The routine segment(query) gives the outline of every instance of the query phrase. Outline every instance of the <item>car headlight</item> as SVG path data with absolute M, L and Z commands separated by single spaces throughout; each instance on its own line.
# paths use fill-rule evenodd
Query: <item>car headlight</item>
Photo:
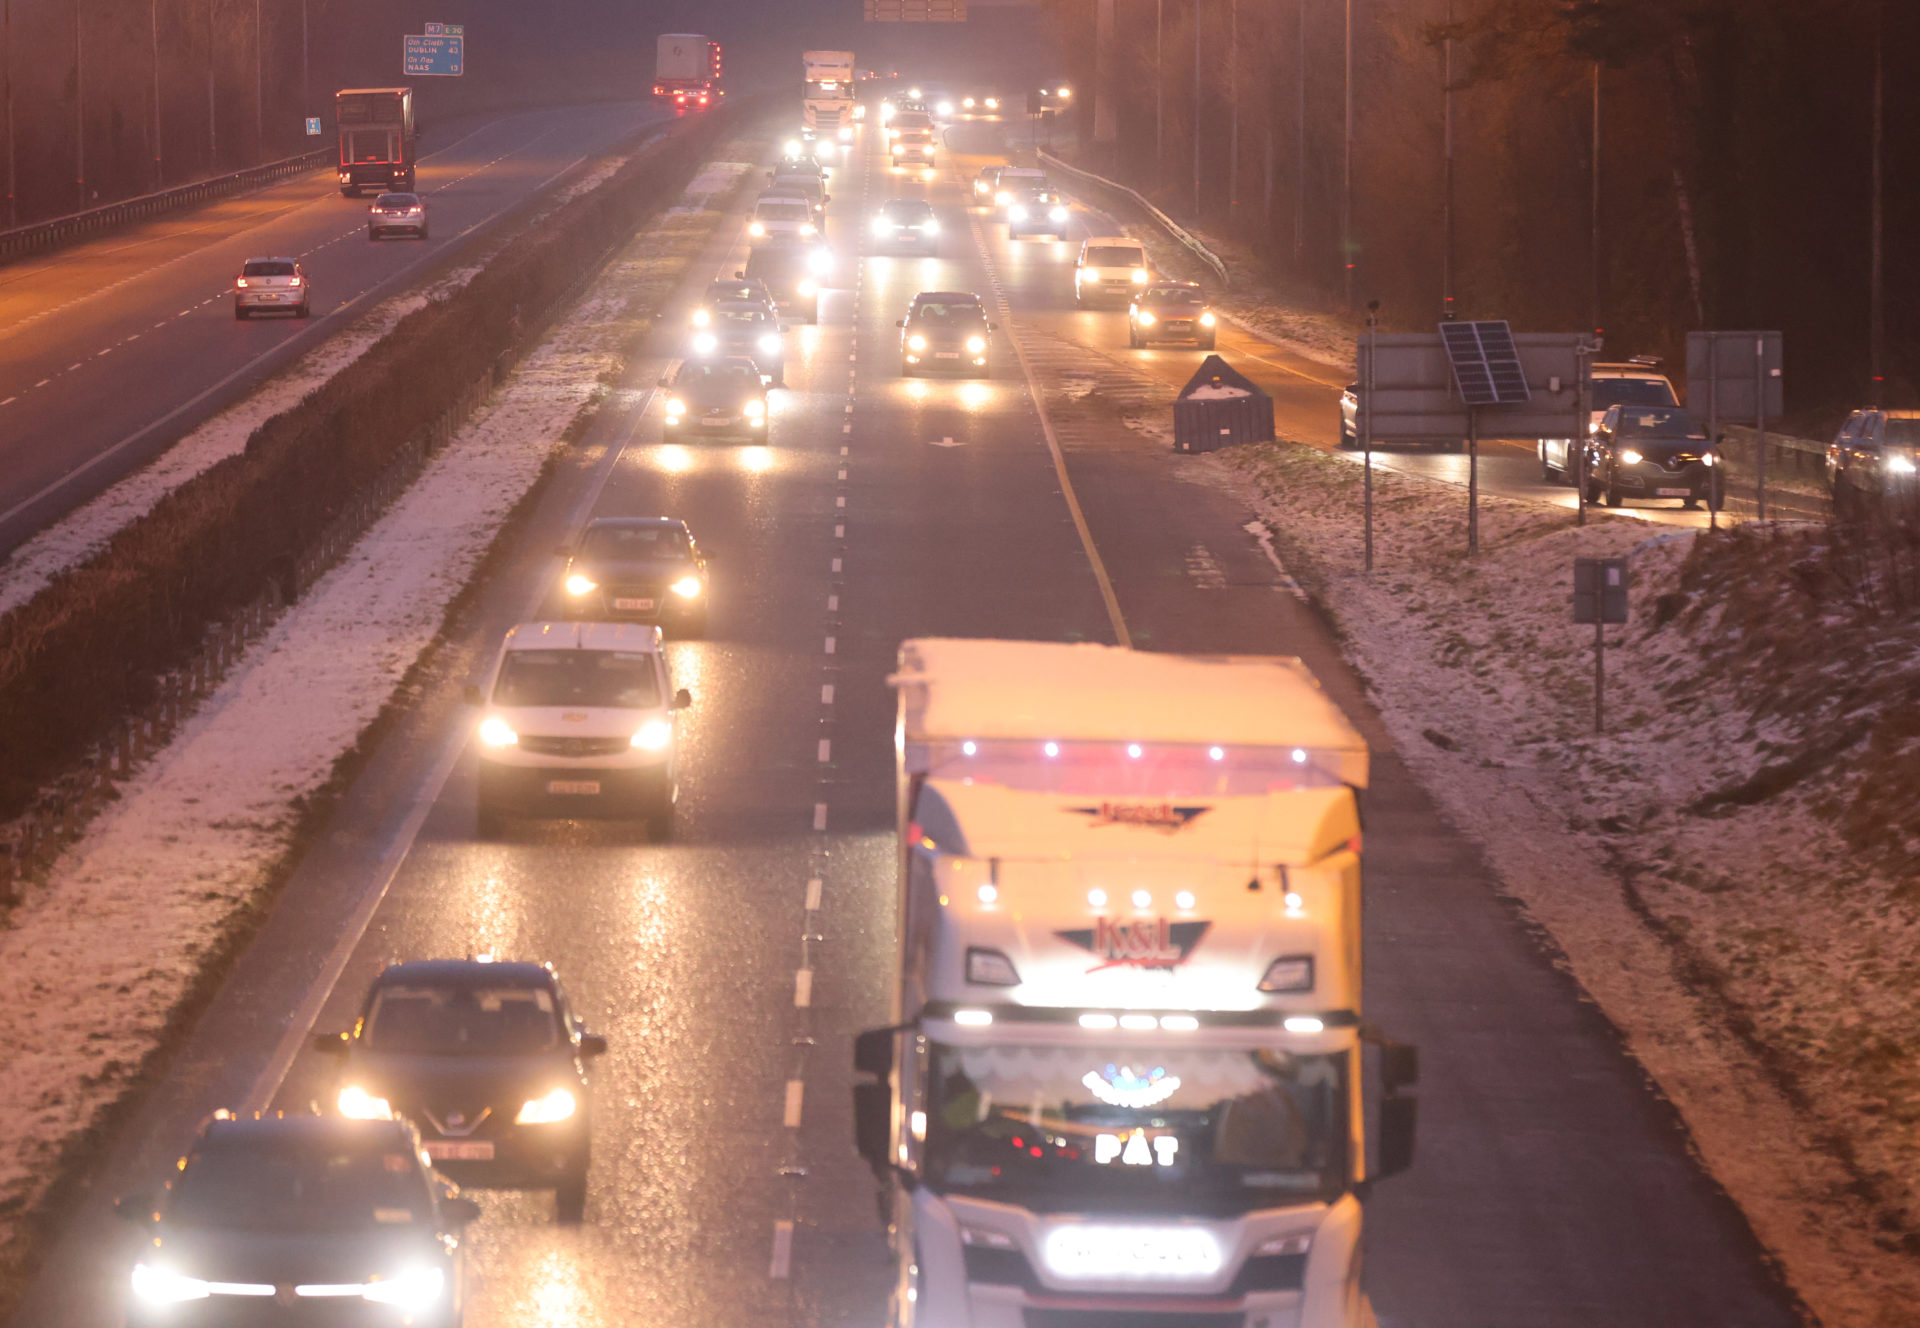
M 165 1269 L 155 1268 L 139 1262 L 132 1271 L 131 1280 L 132 1290 L 137 1298 L 148 1303 L 164 1304 L 206 1299 L 210 1296 L 210 1287 L 206 1281 L 185 1276 Z
M 665 413 L 670 417 L 676 418 L 686 413 L 686 406 L 685 401 L 677 397 L 670 397 L 665 404 Z
M 772 334 L 765 334 L 758 339 L 757 346 L 760 351 L 767 354 L 777 354 L 782 348 L 782 343 L 779 336 Z
M 1132 271 L 1131 278 L 1132 282 L 1136 284 L 1145 284 L 1149 279 L 1149 274 L 1147 270 L 1142 268 L 1137 268 Z
M 1642 454 L 1633 449 L 1625 449 L 1620 454 L 1620 460 L 1623 464 L 1630 465 L 1639 464 L 1643 459 Z
M 485 718 L 479 727 L 478 735 L 485 746 L 499 748 L 518 744 L 518 735 L 505 719 L 496 715 Z M 347 1108 L 343 1105 L 342 1110 L 344 1114 Z
M 1049 215 L 1050 220 L 1057 222 L 1064 222 L 1068 220 L 1069 212 L 1067 208 L 1063 206 L 1055 206 L 1050 210 Z
M 817 293 L 818 287 L 816 282 L 811 278 L 804 278 L 797 284 L 797 294 L 802 297 L 812 297 Z
M 1077 282 L 1094 282 L 1099 280 L 1100 273 L 1098 269 L 1089 267 L 1076 269 L 1075 277 Z
M 1212 327 L 1216 325 L 1216 317 L 1211 311 L 1200 314 L 1199 321 L 1201 325 L 1207 327 Z
M 697 327 L 707 327 L 711 320 L 710 311 L 704 308 L 694 310 L 691 320 L 692 324 Z
M 1024 221 L 1028 214 L 1025 206 L 1016 204 L 1009 208 L 1009 219 L 1013 221 Z
M 883 214 L 875 218 L 872 224 L 872 231 L 876 236 L 885 237 L 892 233 L 893 225 L 889 219 Z
M 423 1311 L 435 1303 L 445 1294 L 445 1274 L 441 1268 L 434 1266 L 422 1266 L 406 1270 L 392 1277 L 367 1282 L 360 1293 L 366 1301 L 393 1306 L 412 1311 Z
M 939 115 L 948 116 L 952 114 L 954 109 L 952 103 L 943 101 L 937 105 L 936 110 Z
M 908 345 L 910 349 L 917 351 L 924 351 L 927 346 L 927 340 L 923 335 L 915 334 L 908 337 Z
M 979 336 L 973 336 L 966 339 L 966 348 L 970 353 L 977 354 L 983 353 L 986 348 L 986 338 Z
M 677 595 L 683 598 L 694 598 L 700 595 L 702 591 L 702 583 L 697 576 L 689 574 L 672 583 L 671 590 Z
M 997 110 L 1000 104 L 997 98 L 988 97 L 985 102 L 986 109 L 991 110 Z
M 766 408 L 764 402 L 759 400 L 749 400 L 744 407 L 744 414 L 750 418 L 760 418 L 764 416 Z
M 973 109 L 976 104 L 976 99 L 970 96 L 963 99 L 962 106 L 967 109 Z
M 337 1107 L 341 1115 L 356 1120 L 391 1120 L 393 1115 L 390 1103 L 387 1099 L 375 1096 L 358 1085 L 348 1085 L 340 1090 L 337 1096 Z
M 764 225 L 758 221 L 754 221 L 749 224 L 748 229 L 750 236 L 757 238 L 764 237 L 767 233 Z
M 784 148 L 785 155 L 789 158 L 796 158 L 800 156 L 802 151 L 802 144 L 798 139 L 787 141 Z
M 925 234 L 930 235 L 937 235 L 940 231 L 940 227 L 936 219 L 929 219 L 919 225 L 919 229 Z
M 1719 463 L 1717 455 L 1711 451 L 1703 453 L 1701 460 L 1703 465 L 1710 467 L 1718 465 Z
M 515 1124 L 520 1125 L 554 1123 L 571 1118 L 577 1112 L 577 1102 L 574 1094 L 564 1087 L 557 1087 L 549 1093 L 539 1098 L 526 1101 L 517 1114 Z
M 579 573 L 571 573 L 565 579 L 564 585 L 566 590 L 570 595 L 579 596 L 590 594 L 598 588 L 597 583 L 587 576 Z
M 710 354 L 718 348 L 718 339 L 713 333 L 704 332 L 696 335 L 692 341 L 693 350 L 699 354 Z
M 1139 310 L 1136 316 L 1136 321 L 1143 326 L 1150 326 L 1154 324 L 1156 320 L 1154 315 L 1145 310 Z
M 631 746 L 648 751 L 660 751 L 667 747 L 672 737 L 672 725 L 666 718 L 654 717 L 645 721 L 631 739 Z
M 1006 205 L 1010 200 L 1011 195 L 1006 191 L 996 191 L 995 198 L 996 205 Z
M 803 236 L 811 236 L 816 233 L 816 229 L 812 223 L 803 223 L 799 229 L 799 234 Z
M 1915 474 L 1917 469 L 1915 460 L 1911 457 L 1900 454 L 1888 454 L 1885 459 L 1885 467 L 1889 472 L 1908 475 Z

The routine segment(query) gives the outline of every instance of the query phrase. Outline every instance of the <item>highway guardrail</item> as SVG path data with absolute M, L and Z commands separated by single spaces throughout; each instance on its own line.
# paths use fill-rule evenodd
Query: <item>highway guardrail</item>
M 1127 186 L 1076 166 L 1043 150 L 1036 150 L 1037 158 L 1048 167 L 1084 183 L 1122 195 L 1144 211 L 1177 242 L 1208 266 L 1224 284 L 1228 280 L 1226 267 L 1223 261 L 1196 238 L 1141 194 Z

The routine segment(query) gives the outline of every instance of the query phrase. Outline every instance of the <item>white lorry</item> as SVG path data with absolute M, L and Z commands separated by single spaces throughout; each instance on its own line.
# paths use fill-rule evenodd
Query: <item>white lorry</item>
M 854 57 L 851 51 L 814 50 L 803 52 L 805 75 L 804 103 L 804 124 L 824 137 L 843 142 L 851 140 L 855 109 Z
M 1017 1328 L 1045 1324 L 1243 1324 L 1250 1328 L 1360 1328 L 1373 1320 L 1358 1274 L 1363 1202 L 1374 1181 L 1409 1165 L 1414 1138 L 1416 1055 L 1362 1025 L 1358 790 L 1368 779 L 1366 745 L 1297 659 L 1171 656 L 1094 645 L 925 639 L 904 642 L 899 656 L 900 972 L 893 1021 L 856 1039 L 855 1144 L 884 1182 L 894 1258 L 890 1328 Z
M 669 100 L 677 107 L 698 109 L 710 105 L 721 93 L 719 86 L 721 75 L 721 44 L 701 34 L 661 34 L 657 43 L 656 78 L 653 87 L 654 96 Z

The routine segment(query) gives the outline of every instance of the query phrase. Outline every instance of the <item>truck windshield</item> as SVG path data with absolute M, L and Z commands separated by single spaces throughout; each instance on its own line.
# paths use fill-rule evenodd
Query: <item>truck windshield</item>
M 1592 408 L 1598 412 L 1616 404 L 1636 406 L 1645 405 L 1678 405 L 1673 390 L 1665 380 L 1653 378 L 1605 378 L 1595 377 L 1592 384 Z
M 1298 1056 L 1276 1049 L 1173 1049 L 1119 1046 L 934 1046 L 930 1048 L 925 1162 L 927 1179 L 937 1190 L 1021 1205 L 1035 1211 L 1115 1212 L 1144 1211 L 1222 1215 L 1337 1198 L 1347 1169 L 1346 1057 L 1337 1055 Z

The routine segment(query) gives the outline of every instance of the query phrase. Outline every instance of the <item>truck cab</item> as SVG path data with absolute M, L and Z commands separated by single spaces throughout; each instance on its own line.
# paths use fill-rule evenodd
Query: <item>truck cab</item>
M 887 1189 L 896 1264 L 889 1322 L 899 1328 L 1016 1328 L 1036 1321 L 1328 1325 L 1371 1322 L 1358 1272 L 1363 1201 L 1373 1182 L 1411 1161 L 1414 1049 L 1386 1042 L 1362 1022 L 1358 789 L 1366 783 L 1366 747 L 1297 660 L 1181 657 L 1048 643 L 908 641 L 900 654 L 901 971 L 893 1022 L 856 1040 L 856 1143 Z

